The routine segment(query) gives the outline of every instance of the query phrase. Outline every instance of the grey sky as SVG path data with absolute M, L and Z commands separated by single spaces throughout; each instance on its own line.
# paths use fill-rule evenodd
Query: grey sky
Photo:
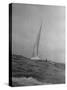
M 36 39 L 37 35 L 38 32 L 40 27 L 41 21 L 43 22 L 41 35 L 40 39 L 39 52 L 39 56 L 43 59 L 47 58 L 47 59 L 60 62 L 64 62 L 64 58 L 65 46 L 64 41 L 65 43 L 65 35 L 64 37 L 65 29 L 65 7 L 61 6 L 50 6 L 44 5 L 42 6 L 38 5 L 34 5 L 18 4 L 13 4 L 12 7 L 12 52 L 15 54 L 24 55 L 22 56 L 30 57 L 32 56 L 32 52 L 34 43 Z

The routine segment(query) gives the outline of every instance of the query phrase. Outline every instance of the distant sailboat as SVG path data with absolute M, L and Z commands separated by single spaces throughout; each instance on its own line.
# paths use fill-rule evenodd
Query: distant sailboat
M 40 58 L 38 54 L 39 45 L 41 33 L 42 27 L 42 22 L 40 28 L 40 29 L 37 36 L 36 41 L 33 48 L 32 58 L 31 59 L 39 60 Z

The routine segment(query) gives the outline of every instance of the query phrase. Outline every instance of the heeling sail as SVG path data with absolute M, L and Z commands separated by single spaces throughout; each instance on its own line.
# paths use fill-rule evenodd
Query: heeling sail
M 40 39 L 42 27 L 42 22 L 37 36 L 36 41 L 34 45 L 32 57 L 34 57 L 38 56 L 38 52 Z

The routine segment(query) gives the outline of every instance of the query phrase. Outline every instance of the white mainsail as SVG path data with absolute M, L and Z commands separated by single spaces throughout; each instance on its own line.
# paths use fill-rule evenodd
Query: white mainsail
M 33 50 L 32 58 L 30 59 L 34 59 L 39 60 L 40 58 L 38 54 L 39 45 L 41 32 L 42 28 L 42 22 L 40 28 L 40 29 L 37 36 L 36 41 L 34 45 Z

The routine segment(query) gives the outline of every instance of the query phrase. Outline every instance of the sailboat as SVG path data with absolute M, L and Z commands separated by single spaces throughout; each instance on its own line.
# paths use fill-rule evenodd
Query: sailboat
M 34 45 L 33 50 L 32 56 L 31 59 L 35 60 L 39 60 L 40 59 L 38 51 L 39 49 L 39 45 L 41 33 L 42 27 L 42 23 L 41 23 L 39 31 Z

